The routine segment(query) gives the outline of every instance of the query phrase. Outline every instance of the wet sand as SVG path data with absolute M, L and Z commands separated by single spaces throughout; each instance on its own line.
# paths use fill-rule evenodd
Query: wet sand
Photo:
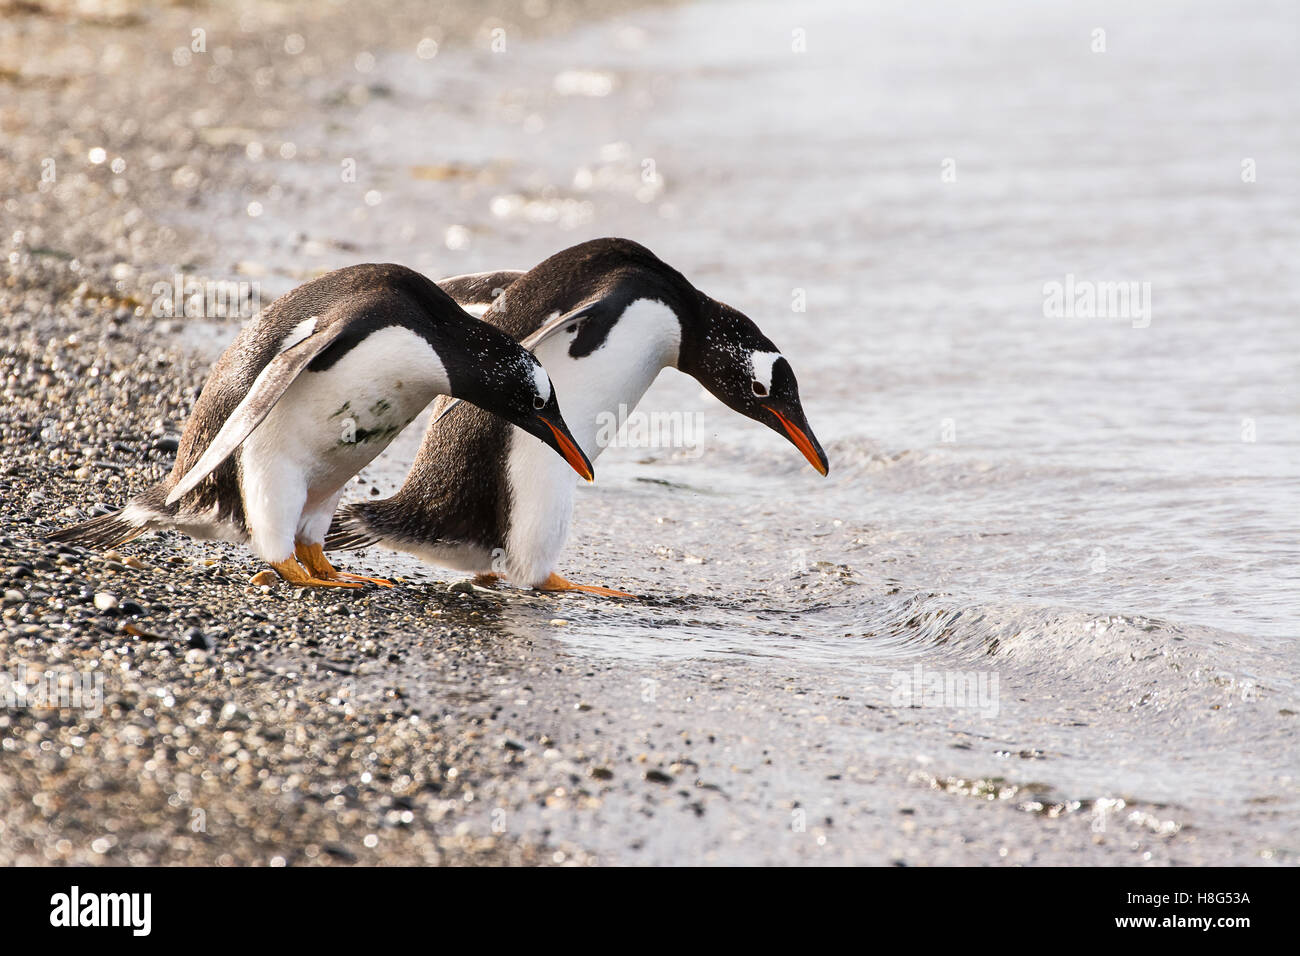
M 948 625 L 923 599 L 869 680 L 840 666 L 814 613 L 884 567 L 831 564 L 774 585 L 771 554 L 705 555 L 720 507 L 739 536 L 756 517 L 735 492 L 713 491 L 704 465 L 684 468 L 670 508 L 616 466 L 613 488 L 597 487 L 571 542 L 571 567 L 582 575 L 628 575 L 648 597 L 639 603 L 475 590 L 403 558 L 368 551 L 346 563 L 401 574 L 403 589 L 335 595 L 248 584 L 258 565 L 241 549 L 158 535 L 104 556 L 39 544 L 40 536 L 161 476 L 212 356 L 240 325 L 238 316 L 183 320 L 152 317 L 153 284 L 175 274 L 262 282 L 268 297 L 324 267 L 385 256 L 383 211 L 425 182 L 504 181 L 513 197 L 497 216 L 472 191 L 429 226 L 428 256 L 409 263 L 435 274 L 518 264 L 577 239 L 548 225 L 582 209 L 500 167 L 398 159 L 387 180 L 362 174 L 349 191 L 382 193 L 377 208 L 341 195 L 333 135 L 377 158 L 402 138 L 400 125 L 349 130 L 356 118 L 420 116 L 420 100 L 357 69 L 357 51 L 409 56 L 419 38 L 436 35 L 439 53 L 490 69 L 492 29 L 465 5 L 446 8 L 440 30 L 396 4 L 393 17 L 247 23 L 219 6 L 70 22 L 57 8 L 8 16 L 0 49 L 0 170 L 9 257 L 0 307 L 5 317 L 0 482 L 0 673 L 102 673 L 103 713 L 35 707 L 0 710 L 0 863 L 569 863 L 1170 864 L 1292 862 L 1294 790 L 1261 775 L 1261 798 L 1233 790 L 1224 811 L 1203 793 L 1180 800 L 1099 780 L 1058 783 L 1053 761 L 1075 745 L 1109 749 L 1116 763 L 1142 750 L 1152 717 L 1133 690 L 1214 665 L 1198 645 L 1168 642 L 1143 619 L 1115 617 L 1088 651 L 1099 665 L 1074 674 L 1087 709 L 1003 697 L 1001 724 L 984 725 L 960 712 L 891 705 L 888 680 L 909 645 Z M 1171 747 L 1190 756 L 1258 729 L 1236 686 L 1207 679 L 1180 693 Z M 510 43 L 569 31 L 579 7 L 525 5 L 503 25 Z M 420 434 L 416 425 L 356 487 L 359 495 L 391 489 Z M 522 262 L 480 262 L 476 241 L 496 227 Z M 933 651 L 938 666 L 980 669 L 986 647 Z M 289 142 L 300 170 L 282 182 L 271 161 Z M 1271 725 L 1258 738 L 1263 762 L 1287 748 Z M 206 30 L 206 54 L 176 55 L 197 26 Z M 1109 662 L 1137 662 L 1122 686 L 1106 686 Z M 471 74 L 437 79 L 450 103 Z M 293 212 L 250 216 L 250 204 L 275 201 Z M 624 655 L 604 645 L 623 637 L 641 649 Z M 835 535 L 830 518 L 796 529 Z M 40 187 L 44 159 L 54 159 L 55 179 Z M 285 54 L 288 35 L 304 37 L 301 53 Z M 282 234 L 284 219 L 302 222 L 303 233 Z M 873 579 L 881 604 L 894 592 Z M 762 514 L 791 504 L 773 496 Z

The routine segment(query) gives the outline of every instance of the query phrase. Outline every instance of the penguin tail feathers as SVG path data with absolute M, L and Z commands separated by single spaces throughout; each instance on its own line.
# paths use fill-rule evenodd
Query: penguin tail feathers
M 127 508 L 91 519 L 57 531 L 47 536 L 48 541 L 76 544 L 95 549 L 105 549 L 114 548 L 137 538 L 151 530 L 146 516 L 135 510 L 137 517 L 133 519 L 129 513 L 133 510 L 129 504 Z
M 324 542 L 324 549 L 328 551 L 342 551 L 357 550 L 379 543 L 383 535 L 370 526 L 365 503 L 356 503 L 345 506 L 335 515 Z

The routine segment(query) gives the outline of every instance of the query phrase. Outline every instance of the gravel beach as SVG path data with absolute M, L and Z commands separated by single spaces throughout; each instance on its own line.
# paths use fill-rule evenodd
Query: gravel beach
M 517 746 L 497 724 L 503 667 L 511 685 L 552 669 L 471 595 L 434 584 L 377 593 L 309 593 L 249 584 L 258 567 L 245 551 L 168 536 L 129 546 L 130 557 L 41 544 L 42 534 L 125 498 L 169 469 L 180 431 L 206 374 L 206 361 L 178 344 L 184 323 L 155 317 L 153 285 L 227 259 L 239 238 L 173 226 L 178 209 L 199 207 L 209 193 L 248 190 L 259 176 L 243 140 L 271 133 L 312 102 L 314 78 L 352 60 L 357 48 L 417 35 L 468 46 L 501 25 L 515 36 L 567 28 L 580 16 L 619 8 L 609 3 L 500 3 L 486 21 L 471 3 L 442 5 L 435 17 L 410 4 L 325 5 L 74 3 L 0 3 L 0 192 L 6 257 L 1 298 L 4 394 L 0 412 L 0 571 L 4 594 L 0 663 L 12 705 L 16 683 L 87 676 L 103 701 L 77 709 L 16 705 L 0 711 L 0 864 L 81 863 L 534 863 L 566 860 L 565 851 L 462 822 L 485 786 L 532 761 L 541 769 L 542 735 Z M 439 704 L 418 706 L 407 700 L 402 662 L 411 651 L 438 676 Z M 565 785 L 582 795 L 601 787 L 586 758 L 572 754 Z M 197 29 L 206 39 L 205 67 L 186 69 Z M 286 57 L 286 36 L 312 36 L 309 54 Z M 232 336 L 242 320 L 233 307 L 230 316 L 204 316 Z M 361 85 L 339 95 L 368 96 Z
M 772 663 L 758 635 L 820 634 L 810 615 L 870 581 L 872 610 L 901 600 L 888 531 L 791 516 L 791 532 L 851 550 L 871 535 L 858 567 L 827 560 L 771 583 L 769 558 L 739 549 L 704 560 L 720 508 L 745 542 L 748 522 L 799 509 L 806 491 L 715 498 L 654 477 L 624 484 L 682 495 L 677 509 L 577 525 L 572 576 L 622 588 L 624 575 L 657 584 L 640 603 L 480 589 L 378 551 L 341 556 L 343 568 L 397 576 L 397 590 L 309 591 L 251 581 L 262 568 L 245 549 L 155 534 L 107 555 L 41 541 L 52 530 L 112 508 L 166 472 L 210 362 L 243 322 L 239 307 L 197 319 L 155 313 L 159 285 L 176 276 L 257 283 L 263 302 L 326 267 L 387 257 L 376 217 L 343 223 L 304 176 L 282 178 L 268 159 L 337 168 L 324 145 L 345 113 L 417 116 L 422 105 L 392 92 L 373 65 L 389 49 L 417 58 L 487 56 L 495 39 L 524 44 L 642 4 L 506 0 L 487 19 L 475 3 L 302 5 L 0 2 L 0 339 L 0 674 L 31 689 L 0 709 L 0 864 L 378 865 L 805 864 L 1295 864 L 1295 712 L 1289 687 L 1266 687 L 1261 717 L 1205 647 L 1136 615 L 1108 617 L 1070 678 L 1076 701 L 1014 690 L 1015 675 L 1053 670 L 1050 651 L 1027 646 L 1015 621 L 958 654 L 926 590 L 898 614 L 901 652 L 922 646 L 973 670 L 998 651 L 1010 657 L 1001 721 L 993 730 L 962 712 L 891 705 L 889 659 L 872 685 L 813 652 Z M 1214 767 L 1214 753 L 1250 738 L 1255 762 L 1228 793 L 1210 785 L 1175 801 L 1135 770 L 1122 780 L 1053 777 L 1054 761 L 1073 746 L 1126 755 L 1167 717 L 1165 751 Z M 486 232 L 465 210 L 517 232 L 549 229 L 575 205 L 539 186 L 516 205 L 538 209 L 536 221 L 487 212 L 471 185 L 517 175 L 486 160 L 479 168 L 402 161 L 409 176 L 383 188 L 385 204 L 428 182 L 456 185 L 446 217 L 427 226 L 439 256 Z M 603 654 L 601 633 L 619 627 L 650 644 L 671 630 L 725 635 L 728 619 L 752 628 L 720 654 L 667 642 L 644 654 Z M 832 470 L 874 476 L 895 464 L 889 454 L 831 446 Z M 586 235 L 542 231 L 515 246 L 523 266 Z M 364 472 L 355 495 L 388 493 L 401 469 Z M 274 200 L 305 229 L 281 235 L 259 211 Z M 380 154 L 402 133 L 377 128 L 354 155 Z M 85 688 L 77 706 L 48 706 L 40 690 Z M 407 263 L 437 275 L 471 270 L 438 258 Z M 389 453 L 398 464 L 420 437 L 417 423 Z

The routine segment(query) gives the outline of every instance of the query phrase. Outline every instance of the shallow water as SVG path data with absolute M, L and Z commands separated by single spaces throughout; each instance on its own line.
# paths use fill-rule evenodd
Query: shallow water
M 363 259 L 399 260 L 436 276 L 527 265 L 593 235 L 624 235 L 645 243 L 712 295 L 750 314 L 786 353 L 800 378 L 807 414 L 832 461 L 823 480 L 778 436 L 725 410 L 685 376 L 665 372 L 640 408 L 705 416 L 700 449 L 610 448 L 598 462 L 599 483 L 582 491 L 564 571 L 572 578 L 645 592 L 646 604 L 566 606 L 570 627 L 545 630 L 577 654 L 669 668 L 690 661 L 743 661 L 767 674 L 817 675 L 887 706 L 894 676 L 916 667 L 999 675 L 997 715 L 948 706 L 915 710 L 917 727 L 959 724 L 982 739 L 1046 752 L 1056 786 L 1228 808 L 1261 796 L 1295 803 L 1300 541 L 1299 287 L 1295 280 L 1300 142 L 1300 12 L 1288 4 L 1237 4 L 1228 18 L 1211 4 L 1104 4 L 1071 11 L 1025 2 L 963 7 L 832 2 L 805 6 L 711 3 L 646 11 L 562 37 L 492 52 L 381 55 L 374 74 L 326 81 L 370 86 L 364 105 L 337 109 L 337 128 L 295 133 L 302 161 L 283 164 L 284 195 L 257 222 L 249 257 L 269 263 L 276 292 L 315 270 Z M 1149 283 L 1149 308 L 1097 319 L 1047 316 L 1044 284 L 1078 280 Z M 395 487 L 419 438 L 417 424 L 365 476 L 364 486 Z M 505 612 L 541 634 L 546 614 L 524 603 Z M 969 755 L 969 774 L 997 772 L 1003 757 Z M 873 743 L 908 754 L 925 733 Z M 340 159 L 357 159 L 358 182 L 338 183 Z M 370 551 L 370 566 L 415 567 Z M 792 52 L 792 30 L 806 30 L 807 52 Z M 1106 30 L 1106 52 L 1091 52 L 1096 27 Z M 328 239 L 350 240 L 360 253 L 334 250 Z

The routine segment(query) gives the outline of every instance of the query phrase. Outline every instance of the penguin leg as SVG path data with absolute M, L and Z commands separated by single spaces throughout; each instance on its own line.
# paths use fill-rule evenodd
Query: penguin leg
M 335 583 L 342 582 L 357 582 L 356 586 L 363 584 L 373 584 L 378 586 L 391 588 L 395 586 L 390 580 L 351 574 L 337 570 L 327 560 L 321 542 L 309 544 L 301 541 L 295 541 L 295 553 L 298 561 L 315 578 Z
M 306 587 L 324 587 L 361 588 L 362 584 L 322 579 L 312 575 L 301 566 L 292 557 L 280 562 L 270 562 L 271 567 L 286 581 L 293 584 Z
M 537 590 L 548 591 L 576 591 L 612 597 L 637 598 L 636 594 L 598 586 L 577 584 L 569 581 L 556 573 L 551 573 L 544 582 L 537 586 Z
M 240 455 L 243 470 L 242 489 L 246 514 L 249 520 L 251 549 L 264 560 L 286 581 L 299 586 L 361 588 L 361 584 L 333 580 L 317 575 L 295 560 L 297 533 L 295 529 L 301 518 L 309 494 L 301 470 L 284 463 L 265 446 L 246 443 Z

